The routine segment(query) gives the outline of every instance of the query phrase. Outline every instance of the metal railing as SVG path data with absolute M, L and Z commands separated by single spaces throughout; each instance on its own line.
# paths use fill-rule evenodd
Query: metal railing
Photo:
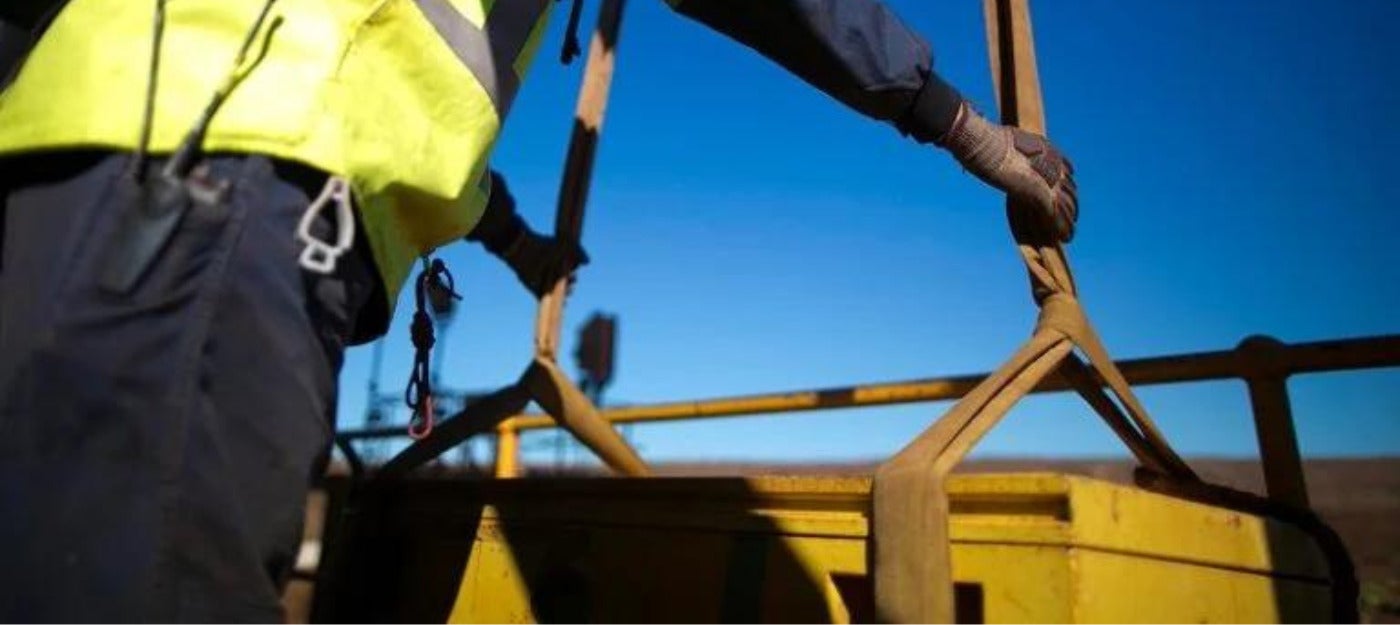
M 1278 424 L 1257 429 L 1269 495 L 1307 501 L 1301 478 L 1298 449 L 1292 425 L 1291 404 L 1286 383 L 1290 375 L 1400 367 L 1400 335 L 1378 336 L 1289 344 L 1264 336 L 1249 337 L 1230 350 L 1200 352 L 1118 361 L 1119 366 L 1127 381 L 1135 386 L 1239 379 L 1246 384 L 1257 425 Z M 624 406 L 601 410 L 601 416 L 613 424 L 649 423 L 958 400 L 989 374 L 983 373 L 787 392 Z M 556 427 L 553 420 L 544 414 L 523 414 L 503 421 L 496 428 L 495 476 L 504 478 L 520 476 L 519 434 L 523 431 Z M 407 436 L 403 426 L 341 431 L 336 438 L 345 442 Z M 1058 374 L 1051 374 L 1031 392 L 1050 393 L 1073 390 L 1067 381 Z

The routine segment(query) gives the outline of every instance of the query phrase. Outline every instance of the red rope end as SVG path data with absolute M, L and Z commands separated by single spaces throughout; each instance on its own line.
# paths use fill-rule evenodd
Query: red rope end
M 408 435 L 414 440 L 421 440 L 430 435 L 434 427 L 434 403 L 432 395 L 426 395 L 421 402 L 421 407 L 417 415 L 421 418 L 409 420 Z

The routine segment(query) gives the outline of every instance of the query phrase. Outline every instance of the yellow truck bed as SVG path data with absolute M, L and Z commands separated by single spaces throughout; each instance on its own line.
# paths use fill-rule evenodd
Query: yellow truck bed
M 433 482 L 361 495 L 341 519 L 341 549 L 323 562 L 323 570 L 340 571 L 318 585 L 318 620 L 408 620 L 466 622 L 875 622 L 868 573 L 870 479 L 856 478 L 768 477 L 761 478 L 547 479 Z M 1332 590 L 1325 558 L 1312 539 L 1294 527 L 1266 519 L 1085 478 L 1052 474 L 958 475 L 951 481 L 953 564 L 959 622 L 1327 622 Z

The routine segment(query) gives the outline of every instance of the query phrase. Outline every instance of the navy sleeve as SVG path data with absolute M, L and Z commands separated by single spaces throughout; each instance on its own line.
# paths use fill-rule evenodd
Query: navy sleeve
M 753 49 L 839 101 L 872 118 L 892 123 L 902 132 L 922 142 L 931 142 L 942 136 L 951 125 L 963 98 L 933 72 L 930 46 L 878 0 L 666 0 L 677 11 Z

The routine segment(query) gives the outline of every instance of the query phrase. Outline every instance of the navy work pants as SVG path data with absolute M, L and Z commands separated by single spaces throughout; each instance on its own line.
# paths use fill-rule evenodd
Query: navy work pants
M 326 277 L 301 270 L 294 228 L 315 189 L 314 174 L 256 156 L 211 157 L 213 175 L 231 182 L 229 197 L 219 206 L 192 206 L 146 276 L 125 296 L 97 286 L 116 219 L 128 194 L 127 154 L 65 154 L 0 160 L 0 399 L 0 621 L 280 622 L 279 595 L 298 554 L 307 486 L 322 472 L 332 436 L 338 371 L 359 310 L 373 287 L 373 268 L 363 252 L 341 258 L 337 271 Z

